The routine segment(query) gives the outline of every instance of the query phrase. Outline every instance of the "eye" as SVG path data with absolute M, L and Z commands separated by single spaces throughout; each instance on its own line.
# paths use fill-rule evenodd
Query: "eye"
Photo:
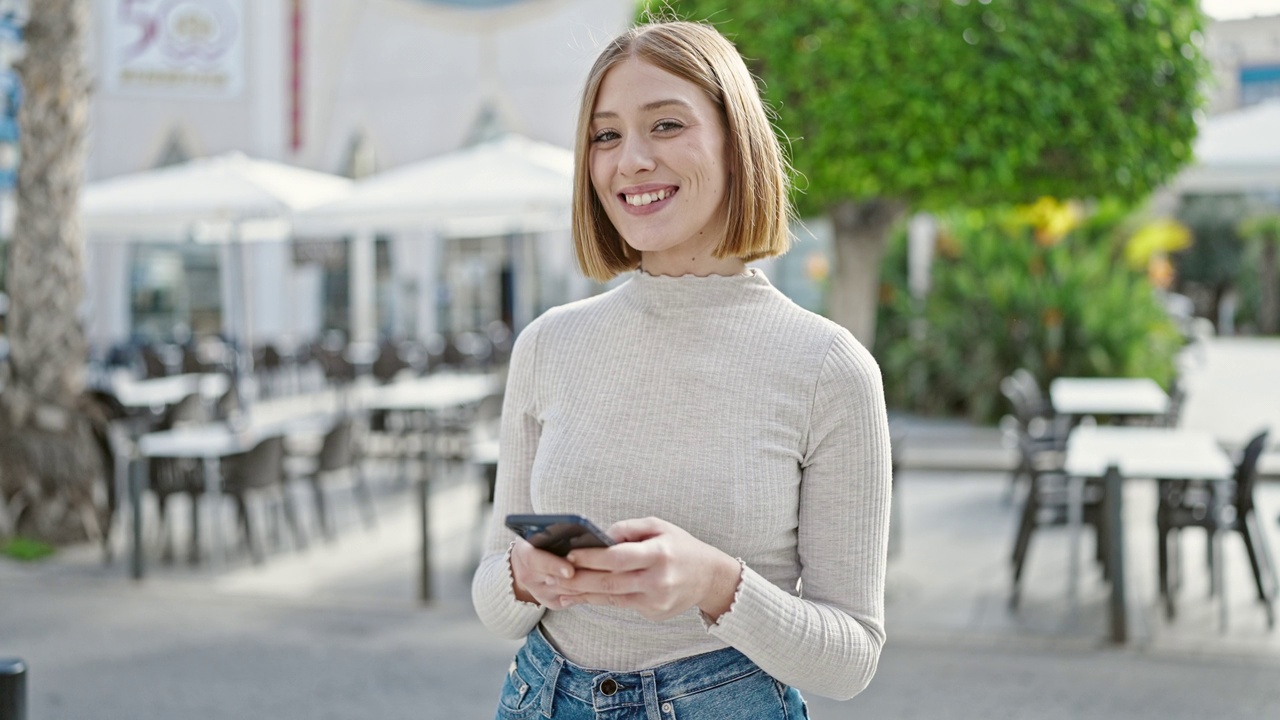
M 615 131 L 606 129 L 598 132 L 592 136 L 591 141 L 594 143 L 606 143 L 620 138 L 620 135 Z
M 671 119 L 663 119 L 654 124 L 654 130 L 657 132 L 673 132 L 681 129 L 685 126 L 681 122 Z

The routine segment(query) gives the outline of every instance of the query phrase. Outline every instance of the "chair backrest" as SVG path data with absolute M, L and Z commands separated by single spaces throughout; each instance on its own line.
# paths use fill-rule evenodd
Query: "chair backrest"
M 344 419 L 325 434 L 318 459 L 320 472 L 327 472 L 350 467 L 354 461 L 353 429 L 354 425 L 350 419 Z
M 1000 384 L 1000 391 L 1009 403 L 1016 419 L 1025 429 L 1035 415 L 1034 410 L 1022 386 L 1013 375 L 1003 378 Z
M 168 374 L 167 366 L 156 348 L 150 345 L 144 345 L 141 350 L 141 354 L 144 365 L 145 377 L 148 379 L 164 377 Z
M 225 481 L 229 490 L 236 490 L 267 487 L 281 482 L 283 478 L 285 450 L 283 436 L 266 437 L 246 453 L 225 458 L 222 464 Z
M 1029 405 L 1031 412 L 1040 416 L 1047 416 L 1053 413 L 1051 406 L 1034 374 L 1024 368 L 1017 368 L 1011 376 Z
M 192 393 L 182 397 L 179 401 L 168 407 L 160 423 L 160 429 L 171 429 L 178 426 L 203 422 L 207 420 L 206 414 L 202 398 L 198 393 Z
M 1269 430 L 1263 430 L 1248 442 L 1237 465 L 1235 475 L 1237 516 L 1241 518 L 1254 507 L 1253 492 L 1258 475 L 1258 464 L 1269 434 Z

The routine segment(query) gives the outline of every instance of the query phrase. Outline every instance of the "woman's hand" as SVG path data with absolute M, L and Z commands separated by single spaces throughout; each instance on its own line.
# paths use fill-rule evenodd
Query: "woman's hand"
M 510 561 L 513 580 L 513 589 L 517 598 L 522 601 L 536 603 L 551 609 L 562 609 L 566 606 L 560 602 L 563 591 L 556 584 L 573 577 L 576 571 L 573 565 L 566 560 L 546 551 L 538 549 L 523 539 L 517 539 L 511 548 Z
M 585 603 L 633 609 L 652 621 L 664 621 L 696 606 L 713 622 L 729 609 L 741 577 L 741 565 L 737 560 L 670 523 L 656 518 L 619 521 L 606 532 L 619 543 L 609 548 L 573 550 L 567 558 L 578 570 L 569 577 L 553 578 L 560 608 Z

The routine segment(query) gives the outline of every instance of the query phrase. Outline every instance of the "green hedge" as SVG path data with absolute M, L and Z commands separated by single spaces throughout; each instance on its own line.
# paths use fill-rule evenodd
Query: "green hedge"
M 1183 339 L 1164 311 L 1148 272 L 1169 272 L 1159 242 L 1130 259 L 1143 265 L 1136 268 L 1125 256 L 1131 240 L 1143 227 L 1120 203 L 1064 204 L 1045 199 L 1033 207 L 954 211 L 939 217 L 939 232 L 928 297 L 920 302 L 908 292 L 906 233 L 898 230 L 886 256 L 876 349 L 891 406 L 925 414 L 962 414 L 981 421 L 993 421 L 1008 410 L 999 393 L 999 381 L 1019 366 L 1033 372 L 1044 385 L 1057 376 L 1147 376 L 1167 387 L 1174 374 L 1174 357 Z M 1166 250 L 1177 246 L 1176 242 L 1165 242 Z M 1141 237 L 1150 241 L 1152 227 Z

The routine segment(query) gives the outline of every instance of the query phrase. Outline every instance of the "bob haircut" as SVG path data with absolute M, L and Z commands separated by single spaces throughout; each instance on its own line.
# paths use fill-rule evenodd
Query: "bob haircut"
M 608 218 L 591 182 L 589 128 L 600 85 L 607 71 L 633 57 L 690 82 L 702 89 L 719 109 L 726 137 L 728 161 L 727 233 L 724 242 L 712 252 L 715 257 L 736 257 L 748 261 L 785 253 L 790 243 L 787 221 L 790 217 L 788 167 L 752 76 L 735 47 L 713 27 L 700 23 L 673 21 L 638 25 L 613 40 L 595 61 L 585 84 L 577 124 L 572 220 L 575 248 L 580 268 L 587 277 L 603 282 L 640 265 L 641 253 L 626 243 Z

